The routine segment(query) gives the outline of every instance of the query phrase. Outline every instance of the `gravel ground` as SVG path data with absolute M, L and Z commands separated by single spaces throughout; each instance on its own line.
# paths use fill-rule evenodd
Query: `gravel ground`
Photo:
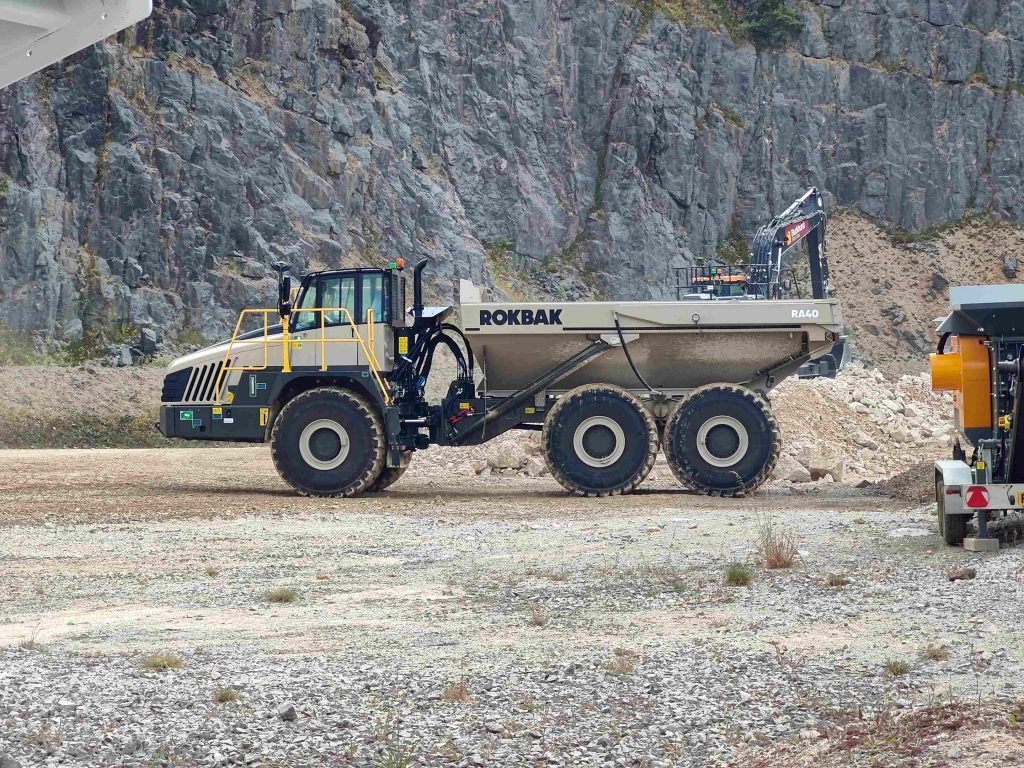
M 1023 549 L 983 556 L 941 546 L 929 508 L 837 484 L 779 485 L 747 499 L 709 499 L 678 490 L 670 480 L 653 480 L 636 495 L 603 500 L 567 498 L 549 477 L 442 475 L 438 459 L 414 466 L 391 493 L 350 500 L 306 500 L 287 493 L 263 448 L 0 452 L 0 575 L 0 749 L 22 765 L 204 765 L 315 766 L 490 765 L 657 766 L 788 765 L 775 756 L 842 744 L 848 723 L 875 723 L 939 701 L 981 702 L 1005 721 L 1024 698 Z M 767 570 L 755 552 L 758 526 L 768 518 L 794 536 L 800 554 L 791 569 Z M 930 754 L 945 765 L 983 765 L 987 741 L 943 733 Z M 733 560 L 750 563 L 754 578 L 749 586 L 725 587 L 722 574 Z M 1024 759 L 1019 730 L 1010 730 L 994 764 Z M 162 671 L 144 668 L 161 652 L 182 666 Z M 977 578 L 950 582 L 946 573 L 966 564 Z

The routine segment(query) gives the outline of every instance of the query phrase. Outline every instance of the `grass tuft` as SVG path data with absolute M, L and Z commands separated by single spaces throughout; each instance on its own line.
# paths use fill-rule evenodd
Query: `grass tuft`
M 461 679 L 461 680 L 448 684 L 442 691 L 440 695 L 441 700 L 447 702 L 467 702 L 471 700 L 472 696 L 469 690 L 467 679 Z
M 845 574 L 837 573 L 831 573 L 826 576 L 826 583 L 831 587 L 837 588 L 849 585 L 851 580 Z
M 798 551 L 794 535 L 789 531 L 777 524 L 771 516 L 766 516 L 758 526 L 756 550 L 767 569 L 782 569 L 792 567 L 798 556 Z
M 141 660 L 140 665 L 142 669 L 156 671 L 164 671 L 180 669 L 184 666 L 183 660 L 171 651 L 161 651 L 146 656 Z
M 542 627 L 546 625 L 549 620 L 547 616 L 539 606 L 535 604 L 530 604 L 530 615 L 527 622 L 528 625 L 534 627 Z
M 294 588 L 288 587 L 276 587 L 267 591 L 264 596 L 266 601 L 273 604 L 283 604 L 296 602 L 298 598 L 298 592 Z
M 912 666 L 907 660 L 895 657 L 889 657 L 883 663 L 883 668 L 886 674 L 891 677 L 899 677 L 907 674 L 912 670 Z
M 603 668 L 611 674 L 620 675 L 624 675 L 632 673 L 635 668 L 635 661 L 636 653 L 632 650 L 621 648 L 615 648 L 613 658 L 604 663 Z
M 748 564 L 741 562 L 732 562 L 727 565 L 724 577 L 724 583 L 728 586 L 747 586 L 753 581 L 753 571 Z
M 932 661 L 944 661 L 950 659 L 950 652 L 948 648 L 944 646 L 938 646 L 929 644 L 924 652 L 926 658 Z
M 240 697 L 240 693 L 237 689 L 229 687 L 222 687 L 218 686 L 213 689 L 212 697 L 214 702 L 223 704 L 237 701 Z
M 205 569 L 205 574 L 210 577 L 214 577 L 219 576 L 221 572 L 219 568 L 214 566 L 210 566 Z

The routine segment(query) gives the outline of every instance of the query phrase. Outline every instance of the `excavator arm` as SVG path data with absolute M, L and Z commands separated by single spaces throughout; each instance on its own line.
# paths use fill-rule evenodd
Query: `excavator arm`
M 5 87 L 39 70 L 110 36 L 148 17 L 152 9 L 152 0 L 0 0 L 0 89 Z
M 830 294 L 828 261 L 825 243 L 825 215 L 822 198 L 817 189 L 812 187 L 784 211 L 759 229 L 752 242 L 751 284 L 762 288 L 778 286 L 784 255 L 802 242 L 807 241 L 812 297 L 816 299 L 829 298 Z

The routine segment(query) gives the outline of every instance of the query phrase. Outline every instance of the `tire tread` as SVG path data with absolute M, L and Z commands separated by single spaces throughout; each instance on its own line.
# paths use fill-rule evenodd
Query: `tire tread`
M 542 441 L 545 462 L 552 475 L 566 490 L 575 495 L 587 497 L 603 497 L 617 495 L 631 492 L 647 478 L 654 466 L 658 451 L 658 431 L 654 419 L 638 398 L 623 388 L 607 384 L 588 384 L 574 389 L 559 398 L 549 412 L 545 419 L 542 431 Z M 559 412 L 582 397 L 593 392 L 611 394 L 622 397 L 636 406 L 647 426 L 648 442 L 648 449 L 644 464 L 639 473 L 629 482 L 617 488 L 597 491 L 580 485 L 565 475 L 549 458 L 550 425 L 556 422 Z
M 286 403 L 275 420 L 270 439 L 272 459 L 280 475 L 301 495 L 310 497 L 329 498 L 341 496 L 347 497 L 356 495 L 366 490 L 378 479 L 385 464 L 386 452 L 386 440 L 383 423 L 378 412 L 360 395 L 350 390 L 338 387 L 325 386 L 309 389 L 299 394 Z M 378 447 L 374 462 L 358 479 L 342 490 L 335 492 L 314 491 L 299 485 L 288 474 L 282 464 L 281 455 L 284 450 L 280 436 L 281 425 L 286 422 L 290 409 L 297 408 L 305 403 L 322 397 L 339 397 L 348 401 L 361 416 L 365 417 L 370 427 L 374 442 Z
M 745 494 L 757 489 L 769 479 L 776 466 L 781 454 L 782 433 L 774 414 L 757 393 L 750 389 L 741 385 L 722 383 L 712 383 L 695 389 L 679 401 L 672 410 L 666 423 L 663 445 L 668 463 L 676 477 L 683 485 L 701 493 L 712 496 L 732 497 Z M 677 412 L 694 396 L 709 391 L 720 391 L 734 393 L 753 403 L 761 409 L 767 418 L 769 430 L 773 437 L 773 448 L 769 459 L 755 477 L 732 490 L 724 490 L 711 487 L 699 477 L 699 473 L 692 469 L 686 456 L 676 456 L 670 439 L 671 431 Z

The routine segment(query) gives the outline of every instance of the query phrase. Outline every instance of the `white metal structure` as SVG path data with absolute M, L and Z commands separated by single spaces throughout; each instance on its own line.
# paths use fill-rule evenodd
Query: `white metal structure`
M 0 0 L 0 89 L 5 87 L 41 69 L 106 38 L 148 17 L 152 9 L 152 0 Z

